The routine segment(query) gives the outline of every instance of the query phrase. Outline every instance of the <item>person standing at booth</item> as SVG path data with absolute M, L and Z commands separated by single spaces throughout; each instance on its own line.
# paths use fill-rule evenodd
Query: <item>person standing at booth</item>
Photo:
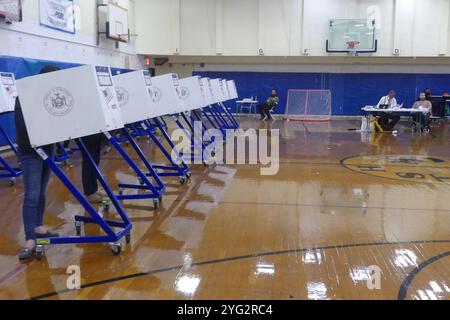
M 90 162 L 87 154 L 82 151 L 82 178 L 83 190 L 86 197 L 88 201 L 94 204 L 102 203 L 104 199 L 108 195 L 103 191 L 99 191 L 98 180 L 97 175 L 95 169 Z M 97 134 L 82 138 L 83 142 L 94 161 L 97 166 L 100 164 L 101 157 L 101 153 L 103 142 L 104 134 Z
M 51 231 L 44 226 L 44 216 L 46 205 L 46 192 L 51 172 L 43 160 L 31 146 L 23 115 L 19 98 L 16 98 L 15 109 L 15 117 L 16 139 L 18 147 L 20 165 L 23 172 L 24 186 L 24 196 L 22 212 L 26 243 L 18 255 L 19 260 L 27 260 L 33 257 L 36 249 L 36 240 L 40 238 L 54 238 L 60 236 L 56 233 Z M 54 72 L 60 70 L 58 67 L 48 65 L 41 69 L 40 74 Z M 42 147 L 49 156 L 53 156 L 55 148 L 54 144 Z

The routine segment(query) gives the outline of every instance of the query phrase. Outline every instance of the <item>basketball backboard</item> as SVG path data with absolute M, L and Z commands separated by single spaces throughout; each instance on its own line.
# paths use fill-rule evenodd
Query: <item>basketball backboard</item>
M 350 44 L 356 44 L 355 48 L 357 52 L 365 53 L 376 52 L 377 48 L 377 42 L 375 36 L 375 20 L 359 19 L 335 19 L 329 21 L 329 37 L 326 44 L 327 52 L 351 52 Z
M 129 22 L 129 15 L 127 9 L 116 4 L 105 4 L 98 7 L 99 13 L 99 33 L 105 34 L 107 38 L 117 41 L 126 43 L 130 41 Z
M 6 23 L 18 22 L 22 21 L 22 1 L 20 0 L 0 0 L 0 17 L 5 19 Z
M 0 75 L 0 113 L 2 113 L 14 111 L 16 96 L 17 98 L 17 90 L 16 85 L 15 78 L 13 73 L 9 73 L 1 72 Z
M 123 127 L 123 122 L 111 76 L 110 67 L 86 65 L 78 67 L 30 77 L 17 81 L 17 87 L 24 117 L 31 144 L 36 147 L 86 136 L 102 132 L 109 132 Z

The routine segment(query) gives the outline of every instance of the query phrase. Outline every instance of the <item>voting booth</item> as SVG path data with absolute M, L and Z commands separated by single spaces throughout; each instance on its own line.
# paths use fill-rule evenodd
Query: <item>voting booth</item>
M 224 98 L 225 98 L 224 101 L 226 101 L 231 100 L 229 91 L 228 89 L 227 80 L 223 79 L 221 81 L 221 88 L 223 92 Z
M 238 99 L 238 94 L 235 82 L 234 80 L 230 80 L 228 81 L 227 82 L 228 89 L 229 91 L 231 100 L 232 99 Z
M 36 147 L 86 136 L 102 132 L 107 132 L 118 129 L 124 126 L 111 74 L 109 67 L 87 65 L 83 66 L 25 78 L 16 82 L 26 125 L 32 146 Z
M 156 110 L 153 98 L 154 98 L 154 94 L 152 86 L 152 82 L 149 71 L 143 70 L 132 72 L 117 75 L 113 77 L 114 84 L 116 91 L 118 101 L 122 115 L 123 121 L 126 124 L 130 124 L 145 120 L 156 116 Z
M 17 98 L 17 91 L 15 78 L 13 73 L 9 73 L 1 72 L 0 75 L 0 113 L 2 113 L 14 111 L 16 96 Z
M 202 108 L 207 105 L 206 99 L 203 88 L 203 83 L 198 75 L 191 77 L 180 80 L 180 88 L 181 94 L 184 104 L 184 111 L 189 111 Z
M 154 99 L 155 109 L 156 116 L 161 116 L 175 114 L 183 111 L 181 111 L 184 107 L 183 100 L 181 96 L 179 80 L 177 74 L 167 74 L 151 78 L 154 95 Z
M 81 138 L 102 132 L 113 142 L 112 136 L 109 131 L 120 129 L 124 126 L 112 79 L 110 67 L 87 65 L 84 66 L 37 75 L 17 81 L 17 88 L 28 133 L 31 143 L 46 164 L 74 196 L 85 209 L 84 215 L 74 215 L 77 237 L 63 237 L 37 240 L 36 255 L 39 260 L 43 257 L 44 246 L 52 244 L 87 243 L 109 243 L 113 254 L 119 254 L 121 250 L 121 238 L 126 237 L 128 243 L 131 227 L 131 222 L 89 151 Z M 71 139 L 74 139 L 87 161 L 92 167 L 96 177 L 106 192 L 108 200 L 104 200 L 103 205 L 105 210 L 109 210 L 109 200 L 117 211 L 118 218 L 114 220 L 107 220 L 86 198 L 83 194 L 71 181 L 66 174 L 41 146 Z M 96 224 L 103 230 L 103 234 L 94 236 L 81 236 L 80 230 L 82 223 L 89 223 Z
M 205 96 L 205 100 L 208 106 L 214 103 L 215 103 L 213 98 L 210 80 L 209 78 L 201 78 L 202 84 L 203 92 Z
M 221 80 L 219 79 L 212 79 L 208 82 L 210 82 L 210 84 L 212 95 L 212 99 L 214 104 L 219 103 L 224 101 L 224 96 L 223 92 L 221 88 Z

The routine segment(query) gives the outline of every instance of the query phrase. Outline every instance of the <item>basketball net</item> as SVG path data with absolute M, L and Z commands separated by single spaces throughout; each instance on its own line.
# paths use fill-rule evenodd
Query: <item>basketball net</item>
M 5 17 L 5 22 L 9 23 L 18 22 L 20 21 L 20 12 L 19 1 L 15 0 L 0 0 L 0 9 L 3 9 Z
M 352 56 L 357 56 L 357 45 L 361 42 L 357 41 L 349 41 L 347 42 L 346 42 L 348 50 L 349 55 Z

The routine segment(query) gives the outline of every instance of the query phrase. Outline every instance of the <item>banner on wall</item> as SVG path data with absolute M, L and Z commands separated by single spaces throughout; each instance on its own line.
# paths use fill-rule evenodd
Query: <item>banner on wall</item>
M 40 20 L 40 24 L 50 28 L 74 34 L 75 32 L 75 24 L 74 5 L 73 0 L 39 0 Z

